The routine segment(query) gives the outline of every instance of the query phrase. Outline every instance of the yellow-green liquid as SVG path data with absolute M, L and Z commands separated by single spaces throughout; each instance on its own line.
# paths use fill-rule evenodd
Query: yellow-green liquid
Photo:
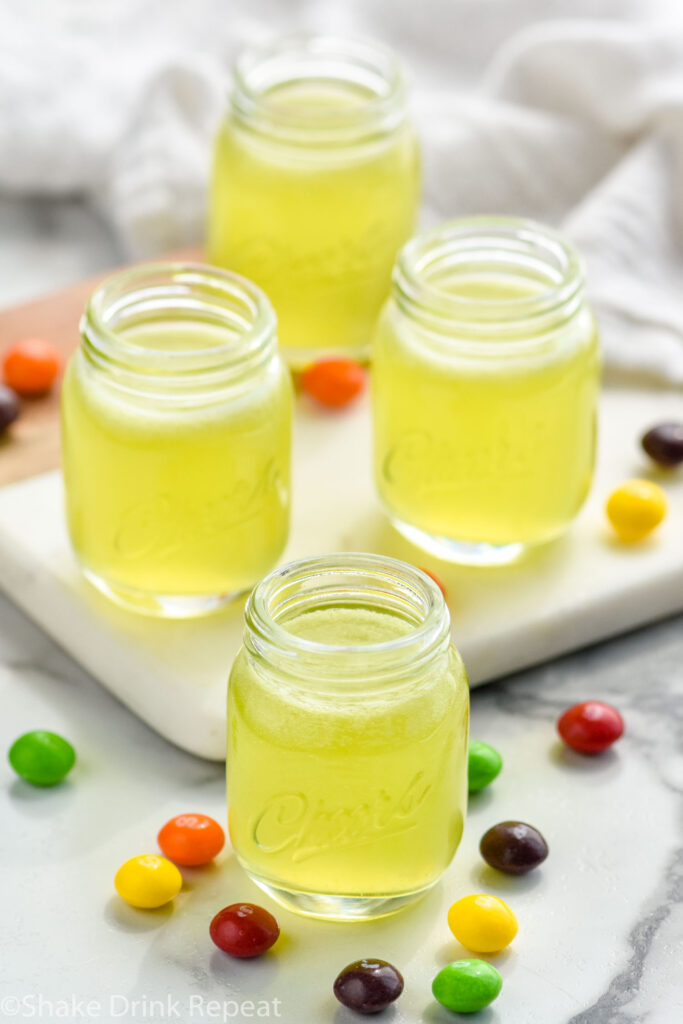
M 477 544 L 536 544 L 563 533 L 583 503 L 591 483 L 594 461 L 599 373 L 598 340 L 592 316 L 585 310 L 552 341 L 543 342 L 532 352 L 520 355 L 505 347 L 516 344 L 501 337 L 498 354 L 477 354 L 476 345 L 469 355 L 446 339 L 436 345 L 418 342 L 417 327 L 404 320 L 389 303 L 379 325 L 374 350 L 374 381 L 375 472 L 379 493 L 392 516 L 433 536 Z M 492 280 L 459 282 L 458 293 L 463 297 L 501 301 L 535 294 L 532 286 Z
M 185 408 L 167 394 L 155 398 L 120 389 L 115 370 L 94 372 L 82 350 L 70 361 L 64 385 L 62 407 L 63 457 L 68 525 L 72 544 L 84 568 L 118 594 L 144 605 L 145 596 L 198 597 L 229 594 L 252 585 L 275 564 L 284 547 L 288 530 L 291 397 L 289 380 L 277 361 L 240 392 L 204 398 L 194 396 Z M 188 351 L 225 344 L 225 333 L 199 323 L 152 324 L 124 331 L 126 340 L 153 349 Z
M 389 291 L 392 267 L 399 247 L 412 235 L 418 196 L 418 165 L 415 139 L 409 127 L 402 127 L 386 138 L 355 145 L 294 145 L 264 137 L 241 126 L 229 117 L 220 128 L 215 145 L 208 231 L 208 260 L 240 273 L 257 283 L 271 299 L 277 314 L 279 339 L 290 362 L 301 366 L 327 350 L 359 355 L 367 351 L 378 313 Z M 268 99 L 273 110 L 295 110 L 314 120 L 326 111 L 331 115 L 367 101 L 360 89 L 288 85 L 273 90 Z
M 461 838 L 466 805 L 468 690 L 463 665 L 453 648 L 435 671 L 407 683 L 400 692 L 364 688 L 362 678 L 350 680 L 348 692 L 332 696 L 313 692 L 304 680 L 300 688 L 279 685 L 265 665 L 255 665 L 242 649 L 233 668 L 229 691 L 228 746 L 228 790 L 230 834 L 234 848 L 244 866 L 257 878 L 280 891 L 342 896 L 391 897 L 418 893 L 433 884 L 450 862 Z M 326 644 L 366 644 L 396 638 L 412 627 L 392 614 L 365 608 L 333 607 L 307 612 L 285 623 L 291 633 Z

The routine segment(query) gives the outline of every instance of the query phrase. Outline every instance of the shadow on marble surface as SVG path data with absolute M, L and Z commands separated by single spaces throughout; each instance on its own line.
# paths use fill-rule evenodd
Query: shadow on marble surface
M 336 1010 L 332 1018 L 334 1024 L 356 1024 L 364 1018 L 357 1013 L 341 1005 L 337 1005 Z M 397 1012 L 399 1012 L 397 1005 L 393 1004 L 381 1012 L 381 1017 L 379 1014 L 373 1015 L 375 1019 L 381 1021 L 381 1024 L 389 1024 L 397 1019 Z M 405 1018 L 399 1017 L 399 1021 Z M 366 1015 L 365 1019 L 368 1019 Z
M 494 1009 L 490 1007 L 475 1013 L 463 1014 L 455 1014 L 434 1001 L 426 1007 L 420 1019 L 425 1024 L 454 1024 L 458 1021 L 470 1021 L 474 1024 L 494 1024 L 498 1019 Z
M 34 818 L 51 817 L 60 811 L 71 797 L 74 790 L 73 783 L 69 778 L 53 786 L 39 786 L 33 785 L 20 778 L 14 778 L 9 787 L 9 796 L 15 803 L 20 813 Z
M 210 955 L 208 967 L 210 975 L 222 986 L 229 985 L 235 985 L 240 992 L 244 992 L 244 986 L 251 985 L 251 991 L 256 984 L 259 989 L 271 986 L 274 979 L 281 970 L 281 966 L 276 956 L 269 957 L 267 953 L 262 956 L 249 959 L 236 959 L 216 948 Z M 245 991 L 250 991 L 249 986 Z
M 174 913 L 174 903 L 170 902 L 163 906 L 155 909 L 140 909 L 130 906 L 119 895 L 114 895 L 106 902 L 104 909 L 104 917 L 107 924 L 121 931 L 130 933 L 147 932 L 164 926 Z
M 542 869 L 536 869 L 522 875 L 509 875 L 496 870 L 483 862 L 473 866 L 471 877 L 475 885 L 483 892 L 502 893 L 512 892 L 517 895 L 531 891 L 543 883 L 544 877 Z
M 483 812 L 495 802 L 495 790 L 489 786 L 486 788 L 476 793 L 470 793 L 468 797 L 468 813 L 472 813 Z
M 445 942 L 434 951 L 434 960 L 438 970 L 455 961 L 474 958 L 481 959 L 494 965 L 497 969 L 502 971 L 505 964 L 509 965 L 515 962 L 516 956 L 515 950 L 510 947 L 493 954 L 476 953 L 468 949 L 452 936 L 449 941 Z
M 619 753 L 615 748 L 611 748 L 599 754 L 583 754 L 573 750 L 565 745 L 561 740 L 557 740 L 550 749 L 550 758 L 557 767 L 573 772 L 578 772 L 600 774 L 615 773 L 619 766 Z

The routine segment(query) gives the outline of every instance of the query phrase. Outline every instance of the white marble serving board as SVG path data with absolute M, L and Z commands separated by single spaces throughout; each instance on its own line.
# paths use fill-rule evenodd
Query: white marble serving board
M 377 551 L 402 558 L 435 571 L 448 587 L 454 637 L 476 685 L 683 608 L 683 475 L 654 469 L 639 450 L 638 437 L 651 423 L 683 415 L 683 400 L 678 393 L 618 390 L 603 394 L 598 471 L 591 496 L 568 536 L 512 567 L 478 569 L 449 566 L 413 547 L 389 526 L 375 497 L 371 474 L 367 399 L 339 414 L 316 409 L 304 396 L 298 398 L 295 437 L 293 523 L 285 561 L 305 555 L 343 550 Z M 0 587 L 117 697 L 158 732 L 186 750 L 210 759 L 222 759 L 225 745 L 225 691 L 230 665 L 241 641 L 243 600 L 208 618 L 183 622 L 156 620 L 128 613 L 111 603 L 81 578 L 69 548 L 64 528 L 60 474 L 55 471 L 0 490 Z M 618 481 L 635 476 L 650 476 L 664 485 L 671 501 L 668 519 L 650 539 L 637 546 L 622 546 L 612 537 L 602 512 L 605 496 Z

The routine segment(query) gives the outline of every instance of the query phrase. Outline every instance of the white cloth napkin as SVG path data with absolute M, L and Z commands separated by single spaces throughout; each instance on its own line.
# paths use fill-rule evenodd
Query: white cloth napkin
M 380 39 L 401 53 L 412 75 L 415 115 L 424 150 L 425 224 L 455 216 L 487 212 L 526 215 L 561 226 L 581 249 L 588 267 L 589 291 L 601 321 L 607 366 L 612 376 L 683 385 L 683 11 L 677 0 L 286 0 L 119 0 L 114 5 L 83 0 L 9 0 L 0 7 L 0 190 L 26 194 L 81 194 L 92 200 L 122 238 L 131 256 L 144 256 L 199 239 L 202 235 L 211 139 L 224 105 L 232 62 L 242 46 L 297 29 L 336 31 Z

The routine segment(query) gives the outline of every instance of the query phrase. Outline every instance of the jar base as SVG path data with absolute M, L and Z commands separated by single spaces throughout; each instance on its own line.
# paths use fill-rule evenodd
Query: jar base
M 185 619 L 201 617 L 217 612 L 246 591 L 242 590 L 216 595 L 159 595 L 113 584 L 81 565 L 84 577 L 101 593 L 118 605 L 129 611 L 152 617 L 171 619 Z
M 500 566 L 516 562 L 529 550 L 535 546 L 522 543 L 513 543 L 500 545 L 463 541 L 431 534 L 390 515 L 392 525 L 411 543 L 444 561 L 465 565 L 478 566 Z
M 367 364 L 370 358 L 371 350 L 370 344 L 358 346 L 338 347 L 315 347 L 301 348 L 280 345 L 280 353 L 291 370 L 296 373 L 300 373 L 313 364 L 324 359 L 335 359 L 340 358 L 353 360 L 361 364 Z
M 394 914 L 423 897 L 432 888 L 435 883 L 410 893 L 372 897 L 326 894 L 317 894 L 305 891 L 290 890 L 276 885 L 244 868 L 246 873 L 252 881 L 276 902 L 288 910 L 303 916 L 324 920 L 356 922 L 373 920 Z

